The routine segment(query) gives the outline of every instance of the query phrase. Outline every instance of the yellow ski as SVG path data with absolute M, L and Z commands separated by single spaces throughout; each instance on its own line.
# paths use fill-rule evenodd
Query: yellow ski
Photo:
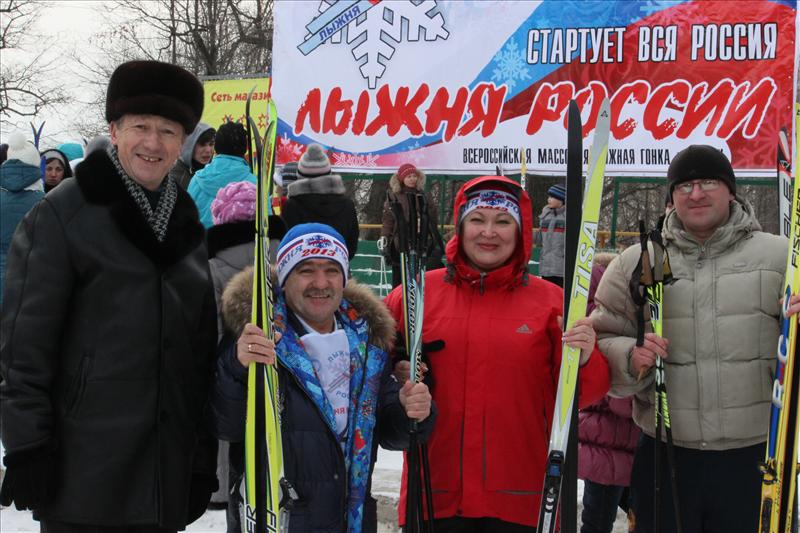
M 243 485 L 242 529 L 244 533 L 261 533 L 285 531 L 288 525 L 288 513 L 281 509 L 283 477 L 283 460 L 279 405 L 278 374 L 276 366 L 259 364 L 253 364 L 249 366 L 245 442 L 245 477 Z M 263 141 L 255 144 L 261 147 L 261 152 L 255 157 L 257 174 L 256 237 L 253 285 L 252 322 L 265 331 L 268 339 L 274 339 L 273 320 L 273 296 L 270 273 L 268 227 L 277 123 L 277 112 L 274 103 L 270 98 L 268 102 L 269 121 Z M 258 137 L 257 129 L 253 134 Z
M 762 465 L 762 492 L 759 533 L 790 533 L 795 508 L 793 504 L 796 487 L 798 444 L 798 387 L 800 383 L 800 370 L 797 366 L 797 315 L 787 319 L 783 315 L 777 351 L 777 363 L 772 395 L 772 406 L 765 461 Z M 800 165 L 798 145 L 800 145 L 800 104 L 795 104 L 795 133 L 796 137 L 795 158 L 795 175 L 791 205 L 790 244 L 787 260 L 783 296 L 783 313 L 788 308 L 790 295 L 798 292 L 800 285 L 800 270 L 798 263 L 800 259 L 800 181 L 797 177 L 797 170 Z
M 584 200 L 577 245 L 577 253 L 569 298 L 569 305 L 564 330 L 570 330 L 577 320 L 585 317 L 594 255 L 608 146 L 610 125 L 610 105 L 606 98 L 600 109 L 588 166 L 588 188 Z M 537 531 L 541 533 L 553 533 L 556 528 L 556 516 L 564 472 L 563 468 L 566 460 L 576 461 L 576 457 L 566 458 L 567 446 L 574 404 L 581 350 L 572 348 L 565 344 L 562 348 L 562 358 L 548 453 Z M 582 133 L 578 106 L 572 101 L 571 105 L 568 133 L 573 139 Z M 580 166 L 576 166 L 579 174 L 567 176 L 567 209 L 570 209 L 569 201 L 570 189 L 576 187 L 580 191 Z M 581 157 L 579 148 L 577 153 L 569 154 L 575 157 Z M 568 236 L 567 250 L 570 249 Z M 567 149 L 572 152 L 576 149 Z

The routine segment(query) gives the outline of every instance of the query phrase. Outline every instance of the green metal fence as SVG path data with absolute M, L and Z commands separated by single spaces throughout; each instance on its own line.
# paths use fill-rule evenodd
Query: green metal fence
M 663 210 L 663 203 L 655 202 L 652 210 L 644 200 L 648 197 L 642 186 L 649 185 L 650 193 L 662 191 L 654 196 L 662 199 L 666 189 L 665 178 L 623 177 L 607 177 L 604 194 L 606 201 L 601 225 L 602 229 L 598 234 L 598 251 L 616 251 L 621 244 L 617 239 L 624 237 L 627 244 L 638 240 L 637 223 L 640 217 L 652 225 L 656 220 L 647 220 L 647 213 L 656 218 Z M 389 175 L 350 174 L 342 176 L 352 189 L 359 181 L 362 185 L 360 201 L 354 193 L 362 229 L 358 252 L 351 263 L 352 274 L 358 280 L 368 285 L 383 296 L 391 289 L 391 265 L 382 262 L 375 240 L 379 234 L 380 212 L 384 196 L 369 198 L 367 181 L 388 181 Z M 737 193 L 750 201 L 764 230 L 775 233 L 778 227 L 777 204 L 777 182 L 773 179 L 737 179 Z M 438 208 L 438 221 L 441 226 L 452 222 L 452 205 L 455 194 L 462 184 L 473 177 L 458 175 L 428 175 L 426 189 L 431 195 Z M 528 176 L 526 189 L 532 198 L 534 223 L 538 223 L 538 213 L 546 201 L 546 189 L 560 178 L 549 176 Z M 624 216 L 620 206 L 623 198 L 631 192 L 630 188 L 637 189 L 634 201 L 636 212 Z M 534 246 L 528 271 L 538 276 L 539 255 L 540 250 Z M 371 209 L 365 209 L 371 200 L 379 200 Z M 508 175 L 512 179 L 519 180 L 519 175 Z M 448 231 L 446 226 L 442 231 L 444 235 Z

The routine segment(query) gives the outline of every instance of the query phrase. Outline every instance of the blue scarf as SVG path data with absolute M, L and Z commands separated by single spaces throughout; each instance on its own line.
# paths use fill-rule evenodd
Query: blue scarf
M 344 298 L 337 313 L 340 325 L 347 335 L 350 352 L 351 375 L 350 380 L 350 400 L 344 457 L 348 476 L 348 533 L 361 533 L 366 493 L 369 482 L 373 443 L 382 373 L 388 360 L 387 353 L 368 343 L 368 324 Z M 292 372 L 319 409 L 334 438 L 337 434 L 334 412 L 314 371 L 311 361 L 295 331 L 290 328 L 286 328 L 276 350 L 279 361 Z M 288 324 L 285 299 L 282 293 L 275 304 L 275 324 Z

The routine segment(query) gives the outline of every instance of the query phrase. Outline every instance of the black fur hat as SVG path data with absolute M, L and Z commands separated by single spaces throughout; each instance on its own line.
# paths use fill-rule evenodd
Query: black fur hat
M 732 194 L 736 195 L 735 176 L 731 163 L 723 153 L 718 149 L 709 145 L 691 145 L 676 155 L 669 165 L 667 175 L 670 196 L 678 184 L 698 179 L 718 179 L 725 183 Z
M 199 121 L 203 111 L 204 99 L 203 86 L 195 76 L 181 67 L 164 62 L 137 60 L 124 63 L 118 66 L 110 78 L 107 93 L 105 118 L 109 122 L 117 120 L 126 114 L 148 114 L 157 115 L 180 123 L 187 134 L 191 133 Z

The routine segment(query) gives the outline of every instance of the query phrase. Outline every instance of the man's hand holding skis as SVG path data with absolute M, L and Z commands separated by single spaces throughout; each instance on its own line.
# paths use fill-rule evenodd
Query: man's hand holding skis
M 794 315 L 798 314 L 800 311 L 800 294 L 793 294 L 790 298 L 789 305 L 786 312 L 786 316 L 787 318 Z M 781 305 L 783 304 L 783 300 L 781 297 Z
M 634 374 L 641 377 L 651 370 L 655 363 L 656 357 L 659 356 L 663 359 L 667 359 L 669 342 L 666 338 L 657 336 L 653 333 L 646 333 L 643 346 L 638 346 L 634 347 L 631 353 L 630 366 Z M 795 294 L 791 296 L 786 315 L 788 317 L 798 314 L 800 311 L 800 294 Z
M 655 364 L 656 357 L 660 357 L 665 360 L 668 356 L 667 348 L 669 343 L 668 339 L 659 336 L 654 333 L 646 333 L 644 336 L 644 342 L 642 346 L 635 346 L 631 352 L 630 367 L 634 374 L 640 378 L 650 371 Z
M 279 332 L 275 332 L 275 341 L 268 340 L 264 331 L 254 324 L 246 324 L 237 342 L 237 359 L 246 369 L 253 362 L 271 365 L 275 363 L 276 357 L 275 344 L 280 340 L 281 336 Z
M 399 399 L 409 419 L 414 419 L 421 422 L 427 418 L 430 414 L 432 398 L 427 385 L 423 383 L 414 383 L 406 380 L 399 392 Z
M 393 374 L 395 378 L 399 383 L 404 384 L 410 379 L 411 369 L 411 363 L 407 360 L 400 360 L 394 364 Z M 420 366 L 421 376 L 423 380 L 428 371 L 428 367 L 423 361 Z

